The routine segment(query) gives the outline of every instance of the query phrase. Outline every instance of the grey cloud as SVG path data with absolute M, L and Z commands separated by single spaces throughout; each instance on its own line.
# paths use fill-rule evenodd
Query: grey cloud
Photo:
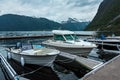
M 44 5 L 49 5 L 51 2 L 51 0 L 21 0 L 22 5 L 23 4 L 27 4 L 37 6 L 42 5 L 46 6 Z M 18 1 L 19 1 L 20 0 L 18 0 Z
M 9 13 L 13 13 L 25 15 L 30 16 L 43 17 L 57 21 L 66 20 L 67 20 L 68 17 L 76 18 L 80 19 L 84 19 L 91 20 L 94 16 L 96 12 L 99 5 L 99 3 L 103 0 L 0 0 L 0 8 L 1 12 L 0 15 L 3 14 Z
M 103 0 L 69 0 L 67 4 L 70 5 L 68 4 L 73 4 L 72 7 L 74 6 L 75 7 L 80 7 L 89 6 L 97 4 Z

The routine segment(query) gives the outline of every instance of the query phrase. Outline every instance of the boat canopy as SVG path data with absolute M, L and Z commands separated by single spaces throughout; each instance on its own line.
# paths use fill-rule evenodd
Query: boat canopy
M 70 34 L 74 34 L 74 32 L 66 30 L 53 30 L 52 33 L 54 34 L 61 35 Z

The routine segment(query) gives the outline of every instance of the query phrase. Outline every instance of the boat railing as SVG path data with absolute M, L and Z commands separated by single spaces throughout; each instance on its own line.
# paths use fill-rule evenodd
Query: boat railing
M 8 75 L 10 79 L 11 80 L 19 80 L 19 77 L 18 79 L 17 74 L 11 66 L 7 61 L 5 58 L 6 57 L 2 57 L 4 56 L 0 53 L 0 60 L 1 64 L 4 68 Z
M 105 44 L 103 45 L 115 46 L 120 46 L 119 44 L 115 44 L 107 43 L 101 42 L 103 43 L 96 43 L 99 44 L 103 44 L 101 45 Z

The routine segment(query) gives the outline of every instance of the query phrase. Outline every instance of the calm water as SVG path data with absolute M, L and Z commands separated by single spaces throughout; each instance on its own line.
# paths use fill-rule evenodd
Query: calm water
M 9 62 L 11 65 L 19 75 L 24 75 L 22 74 L 28 73 L 35 70 L 38 70 L 33 73 L 28 74 L 23 76 L 32 80 L 77 80 L 82 77 L 82 76 L 88 72 L 90 71 L 88 70 L 87 69 L 83 67 L 78 65 L 79 64 L 73 61 L 71 63 L 71 61 L 67 63 L 63 63 L 57 62 L 54 63 L 52 68 L 44 67 L 36 65 L 26 65 L 23 67 L 20 65 L 21 64 L 13 60 L 9 60 Z M 0 51 L 5 57 L 6 55 L 6 51 L 4 51 L 5 46 L 6 47 L 15 46 L 17 42 L 21 42 L 25 43 L 29 41 L 33 43 L 34 44 L 41 44 L 41 42 L 49 38 L 41 38 L 37 39 L 24 39 L 8 40 L 0 40 L 0 46 L 1 44 Z M 19 32 L 20 33 L 16 32 L 15 33 L 9 32 L 10 33 L 9 35 L 11 36 L 16 35 L 14 36 L 23 35 L 38 35 L 38 34 L 39 33 L 39 35 L 47 34 L 49 34 L 49 32 Z M 90 54 L 89 58 L 91 58 L 97 60 L 102 61 L 104 60 L 97 57 L 100 57 L 96 54 L 96 50 L 93 50 Z M 7 32 L 2 32 L 1 35 L 5 34 L 4 35 L 8 34 L 8 32 Z

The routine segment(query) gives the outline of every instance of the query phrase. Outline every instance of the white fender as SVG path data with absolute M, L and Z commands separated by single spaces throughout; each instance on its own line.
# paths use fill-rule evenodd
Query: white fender
M 24 58 L 22 56 L 21 58 L 21 65 L 24 66 L 25 64 Z
M 11 53 L 9 51 L 7 54 L 7 58 L 10 59 L 11 59 Z

